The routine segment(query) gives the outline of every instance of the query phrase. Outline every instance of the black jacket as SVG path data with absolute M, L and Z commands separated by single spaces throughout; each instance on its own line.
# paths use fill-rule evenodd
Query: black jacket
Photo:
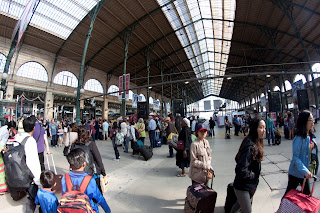
M 79 148 L 80 148 L 84 150 L 88 156 L 87 165 L 85 169 L 85 172 L 89 173 L 91 175 L 97 174 L 98 175 L 102 174 L 104 176 L 106 175 L 104 167 L 100 153 L 96 145 L 96 143 L 92 141 L 85 145 L 83 144 L 75 144 L 74 148 L 72 149 Z
M 253 155 L 252 153 L 254 150 L 254 144 L 251 139 L 249 137 L 245 138 L 241 145 L 239 152 L 239 156 L 235 159 L 237 164 L 235 169 L 236 177 L 235 175 L 234 185 L 233 183 L 234 188 L 243 191 L 251 191 L 256 189 L 259 182 L 259 178 L 261 170 L 261 162 L 257 162 L 259 161 L 253 159 Z

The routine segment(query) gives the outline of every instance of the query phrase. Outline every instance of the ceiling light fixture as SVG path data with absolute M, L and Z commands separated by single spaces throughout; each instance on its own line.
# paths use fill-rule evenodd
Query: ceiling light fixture
M 189 84 L 189 81 L 186 81 L 185 84 Z
M 270 78 L 272 76 L 270 75 L 266 75 L 267 78 Z
M 233 78 L 229 77 L 228 76 L 227 80 L 231 80 Z

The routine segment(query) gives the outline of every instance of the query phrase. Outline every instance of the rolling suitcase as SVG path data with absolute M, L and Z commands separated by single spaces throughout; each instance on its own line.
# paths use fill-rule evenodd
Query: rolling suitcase
M 53 156 L 54 155 L 50 154 L 51 156 L 53 167 L 55 175 L 56 186 L 54 188 L 53 186 L 53 191 L 54 189 L 56 193 L 61 193 L 62 191 L 62 187 L 61 182 L 63 175 L 61 174 L 57 174 L 57 173 L 54 161 Z M 48 166 L 48 169 L 51 170 L 50 168 L 49 157 L 48 159 L 48 155 L 47 153 L 46 158 Z
M 228 183 L 227 190 L 227 195 L 224 208 L 225 209 L 225 213 L 230 213 L 233 206 L 236 203 L 237 199 L 237 198 L 234 191 L 233 184 L 234 183 L 230 183 L 229 185 Z
M 305 185 L 306 179 L 304 179 L 303 185 L 301 191 L 299 191 L 295 189 L 290 190 L 282 199 L 278 210 L 277 213 L 293 213 L 291 212 L 300 213 L 307 213 L 305 212 L 312 213 L 318 213 L 318 211 L 320 207 L 320 200 L 312 196 L 314 189 L 315 183 L 317 179 L 318 178 L 314 176 L 314 181 L 311 193 L 310 195 L 306 195 L 302 193 L 303 190 Z
M 193 213 L 197 212 L 206 213 L 212 213 L 214 212 L 215 204 L 216 204 L 217 192 L 212 189 L 213 178 L 212 180 L 211 178 L 211 188 L 208 187 L 202 184 L 195 184 L 188 187 L 187 192 L 187 196 L 185 199 L 184 211 L 187 213 Z
M 143 147 L 139 147 L 139 151 L 142 156 L 143 156 L 146 161 L 148 161 L 153 155 L 152 147 L 148 146 L 141 146 Z

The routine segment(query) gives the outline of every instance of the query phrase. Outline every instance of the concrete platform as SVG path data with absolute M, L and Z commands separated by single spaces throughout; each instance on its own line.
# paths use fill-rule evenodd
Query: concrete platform
M 110 185 L 105 197 L 112 211 L 121 213 L 126 212 L 150 212 L 154 213 L 169 212 L 183 212 L 184 202 L 187 187 L 192 184 L 189 177 L 175 177 L 180 171 L 175 165 L 175 158 L 167 158 L 168 152 L 168 146 L 164 145 L 160 148 L 154 149 L 154 155 L 152 159 L 146 162 L 142 158 L 134 157 L 120 149 L 121 160 L 118 162 L 113 161 L 114 153 L 110 140 L 106 141 L 96 141 L 103 159 Z M 260 178 L 260 182 L 253 201 L 253 212 L 258 213 L 266 213 L 275 212 L 280 204 L 280 200 L 284 193 L 287 183 L 287 172 L 292 153 L 292 142 L 283 138 L 280 146 L 267 146 L 267 140 L 264 141 L 265 147 L 265 156 L 262 165 L 262 174 Z M 212 165 L 215 171 L 216 177 L 213 181 L 213 187 L 218 193 L 215 212 L 219 213 L 223 213 L 226 194 L 227 185 L 233 181 L 235 175 L 234 171 L 235 165 L 234 157 L 244 136 L 232 136 L 231 140 L 224 139 L 224 129 L 220 128 L 216 128 L 216 136 L 209 139 L 212 150 Z M 13 201 L 9 195 L 2 195 L 0 199 L 1 212 L 23 212 L 24 208 L 25 198 L 17 202 Z M 68 162 L 62 154 L 63 148 L 52 148 L 53 153 L 58 172 L 65 174 L 68 170 Z M 314 196 L 320 198 L 319 183 L 315 190 Z M 320 127 L 316 126 L 317 131 L 316 136 L 320 139 Z M 149 144 L 148 139 L 145 144 Z M 56 196 L 60 198 L 61 194 Z

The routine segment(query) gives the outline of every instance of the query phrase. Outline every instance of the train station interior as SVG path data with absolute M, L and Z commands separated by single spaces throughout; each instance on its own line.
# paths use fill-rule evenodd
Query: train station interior
M 235 177 L 235 157 L 244 136 L 235 136 L 231 127 L 231 140 L 225 139 L 225 117 L 256 115 L 266 119 L 268 113 L 272 113 L 274 120 L 290 112 L 297 118 L 302 109 L 310 110 L 316 122 L 320 117 L 319 103 L 320 85 L 320 33 L 317 29 L 320 21 L 320 2 L 311 0 L 132 0 L 0 0 L 0 127 L 8 120 L 17 121 L 20 117 L 34 115 L 39 119 L 75 122 L 80 125 L 81 121 L 105 119 L 109 122 L 116 122 L 124 118 L 136 121 L 140 118 L 147 120 L 151 116 L 163 119 L 167 117 L 174 119 L 178 116 L 189 118 L 196 117 L 203 119 L 207 126 L 211 116 L 216 121 L 215 136 L 208 138 L 212 151 L 212 165 L 216 175 L 213 181 L 213 187 L 218 193 L 215 212 L 224 212 L 227 186 Z M 168 144 L 153 150 L 153 158 L 147 161 L 129 155 L 120 150 L 121 162 L 112 161 L 113 149 L 110 139 L 96 142 L 106 169 L 109 185 L 108 192 L 104 196 L 113 212 L 183 212 L 187 188 L 192 182 L 188 176 L 181 178 L 176 176 L 179 171 L 174 159 L 166 158 L 168 154 Z M 278 146 L 269 146 L 264 139 L 264 157 L 259 185 L 252 204 L 252 213 L 276 212 L 287 185 L 289 164 L 292 159 L 292 141 L 284 137 L 284 127 L 276 124 L 282 136 L 282 143 Z M 0 196 L 0 204 L 6 212 L 23 212 L 25 199 L 15 202 L 8 195 Z M 68 173 L 67 160 L 62 156 L 63 147 L 52 149 L 58 173 Z M 320 198 L 320 187 L 316 185 L 314 197 Z M 315 136 L 319 135 L 320 129 L 315 122 Z M 147 136 L 144 144 L 150 144 Z

